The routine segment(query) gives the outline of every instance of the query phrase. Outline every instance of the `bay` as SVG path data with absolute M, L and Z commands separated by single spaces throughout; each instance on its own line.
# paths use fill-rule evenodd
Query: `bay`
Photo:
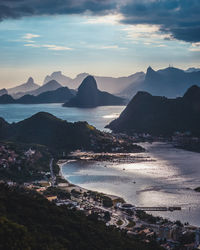
M 136 156 L 142 158 L 142 160 L 127 164 L 122 163 L 98 162 L 85 162 L 81 161 L 69 162 L 62 167 L 63 175 L 71 182 L 85 188 L 97 191 L 115 195 L 122 197 L 129 203 L 131 203 L 137 206 L 153 207 L 162 206 L 181 206 L 182 210 L 180 211 L 168 212 L 153 212 L 152 214 L 170 219 L 171 220 L 179 220 L 183 222 L 188 222 L 193 225 L 200 226 L 200 193 L 195 192 L 193 189 L 200 185 L 200 154 L 179 149 L 174 148 L 172 145 L 164 143 L 142 143 L 141 145 L 146 148 L 147 152 L 134 154 Z
M 86 121 L 90 124 L 101 130 L 105 130 L 104 127 L 114 119 L 118 117 L 121 112 L 126 106 L 102 106 L 94 108 L 87 109 L 73 108 L 62 107 L 62 104 L 30 104 L 26 105 L 22 104 L 5 104 L 0 106 L 0 117 L 3 117 L 8 123 L 17 122 L 23 120 L 33 115 L 38 112 L 48 112 L 64 120 L 71 122 L 82 121 Z

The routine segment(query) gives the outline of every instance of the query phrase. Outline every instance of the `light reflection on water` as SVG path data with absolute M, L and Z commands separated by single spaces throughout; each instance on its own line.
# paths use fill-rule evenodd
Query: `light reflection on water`
M 142 206 L 181 206 L 183 211 L 167 212 L 155 212 L 152 214 L 163 216 L 175 220 L 187 221 L 195 225 L 200 225 L 200 193 L 194 192 L 193 189 L 198 186 L 200 186 L 200 154 L 173 148 L 171 145 L 163 143 L 155 143 L 151 144 L 145 143 L 143 145 L 148 151 L 144 153 L 136 154 L 145 158 L 149 157 L 155 161 L 139 161 L 131 164 L 127 164 L 104 162 L 72 162 L 64 166 L 63 167 L 63 173 L 69 181 L 73 183 L 89 189 L 95 190 L 116 195 L 123 197 L 128 202 Z
M 0 116 L 4 118 L 8 123 L 17 122 L 23 120 L 31 116 L 36 113 L 41 111 L 48 112 L 62 119 L 66 120 L 70 122 L 82 121 L 86 121 L 90 124 L 101 130 L 105 130 L 104 127 L 120 114 L 125 107 L 126 106 L 103 106 L 87 109 L 89 108 L 80 109 L 82 108 L 74 108 L 62 107 L 62 104 L 52 103 L 54 104 L 4 104 L 0 105 Z

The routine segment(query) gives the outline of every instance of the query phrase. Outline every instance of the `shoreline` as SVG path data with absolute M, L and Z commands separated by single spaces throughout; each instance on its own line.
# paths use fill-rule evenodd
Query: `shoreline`
M 78 185 L 71 183 L 68 179 L 64 177 L 62 170 L 63 165 L 67 164 L 69 162 L 74 161 L 76 160 L 58 160 L 57 165 L 58 165 L 60 170 L 59 172 L 59 176 L 60 178 L 68 183 L 68 188 L 67 186 L 65 187 L 63 186 L 64 189 L 68 191 L 70 190 L 68 189 L 78 189 L 78 191 L 83 190 L 81 191 L 88 192 L 94 192 L 105 195 L 106 196 L 112 199 L 112 201 L 119 200 L 124 202 L 122 203 L 126 203 L 126 202 L 122 197 L 110 194 L 104 193 L 98 191 L 94 191 L 89 189 L 84 188 Z
M 155 217 L 160 216 L 158 217 L 166 218 L 171 221 L 174 221 L 179 220 L 183 223 L 187 222 L 189 219 L 184 220 L 183 216 L 182 215 L 182 211 L 179 216 L 178 214 L 176 217 L 176 214 L 171 216 L 171 212 L 169 215 L 168 213 L 164 214 L 163 214 L 159 212 L 158 213 L 152 212 L 147 211 L 147 214 L 150 214 Z M 81 158 L 83 159 L 77 158 L 73 158 L 73 160 L 71 158 L 69 159 L 59 160 L 58 162 L 60 166 L 62 177 L 63 179 L 68 181 L 67 178 L 65 178 L 63 174 L 62 167 L 70 161 L 78 160 L 86 160 L 86 162 L 95 161 L 95 156 L 91 158 L 86 158 L 82 157 L 84 154 L 84 156 L 88 156 L 86 151 L 86 154 L 85 155 L 82 151 Z M 118 198 L 122 198 L 124 200 L 125 204 L 126 202 L 131 203 L 135 205 L 135 203 L 137 208 L 137 205 L 140 207 L 140 205 L 137 204 L 134 201 L 127 201 L 122 197 L 124 196 L 116 195 L 111 195 L 105 192 L 106 193 L 104 193 L 102 188 L 102 192 L 97 189 L 96 190 L 94 186 L 93 192 L 102 193 L 103 193 L 107 196 L 112 197 Z M 179 207 L 178 203 L 177 205 L 172 203 L 171 205 L 168 206 L 172 207 Z M 190 224 L 193 225 L 197 226 L 200 224 L 196 224 L 194 221 L 190 221 Z M 75 184 L 72 184 L 75 186 L 80 189 L 84 189 L 83 188 Z M 183 214 L 185 213 L 185 209 L 184 208 L 180 209 L 183 210 Z M 158 204 L 158 207 L 162 207 L 162 204 Z M 117 162 L 115 161 L 111 161 L 115 164 Z M 91 191 L 91 190 L 86 188 L 87 191 Z M 100 165 L 102 163 L 103 165 L 102 161 L 100 161 Z M 173 146 L 171 143 L 170 145 L 173 147 Z M 167 205 L 163 205 L 167 207 L 168 207 Z M 110 163 L 109 161 L 108 164 Z M 150 206 L 151 208 L 151 203 Z M 79 155 L 80 157 L 80 154 Z M 148 162 L 148 159 L 147 160 Z M 148 205 L 147 206 L 148 208 Z

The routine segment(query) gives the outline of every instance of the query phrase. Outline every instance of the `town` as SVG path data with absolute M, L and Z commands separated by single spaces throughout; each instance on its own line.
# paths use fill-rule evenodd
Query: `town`
M 107 226 L 113 226 L 122 230 L 135 239 L 139 239 L 147 243 L 155 241 L 162 247 L 165 249 L 184 249 L 188 250 L 193 249 L 200 249 L 200 229 L 187 223 L 183 224 L 179 221 L 173 222 L 163 218 L 153 216 L 147 212 L 158 210 L 163 211 L 169 211 L 180 210 L 180 207 L 163 207 L 151 208 L 137 207 L 132 204 L 127 204 L 122 198 L 85 189 L 70 183 L 63 177 L 61 171 L 55 170 L 55 166 L 59 167 L 67 160 L 61 160 L 57 162 L 52 158 L 49 158 L 45 160 L 46 169 L 37 169 L 39 175 L 35 174 L 34 179 L 29 179 L 29 181 L 20 182 L 7 179 L 1 180 L 11 186 L 19 185 L 22 187 L 33 190 L 44 196 L 47 199 L 58 206 L 64 206 L 68 209 L 72 209 L 81 211 L 86 215 L 92 217 L 92 216 L 106 223 Z M 44 152 L 40 152 L 39 149 L 34 149 L 30 148 L 23 151 L 16 150 L 11 146 L 1 144 L 0 151 L 1 156 L 0 167 L 1 171 L 9 170 L 14 166 L 16 167 L 18 172 L 23 172 L 23 162 L 32 167 L 40 158 L 40 161 Z M 83 159 L 91 157 L 91 154 L 79 151 L 71 154 L 69 158 L 79 157 Z M 114 155 L 104 154 L 95 154 L 95 160 L 101 160 L 101 158 L 109 160 L 109 156 L 113 160 Z M 121 154 L 118 160 L 122 160 L 128 156 Z

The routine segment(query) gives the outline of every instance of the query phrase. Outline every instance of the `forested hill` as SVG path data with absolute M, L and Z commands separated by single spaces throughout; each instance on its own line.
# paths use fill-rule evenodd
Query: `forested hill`
M 124 111 L 120 115 L 117 119 L 111 122 L 107 127 L 116 132 L 140 133 L 148 133 L 154 135 L 173 135 L 176 131 L 183 132 L 191 132 L 191 134 L 199 136 L 200 134 L 200 87 L 194 85 L 187 90 L 183 97 L 171 99 L 161 96 L 153 96 L 146 92 L 138 92 L 129 103 Z
M 0 184 L 0 250 L 83 250 L 138 250 L 154 250 L 161 249 L 153 243 L 146 245 L 145 244 L 130 238 L 118 230 L 111 227 L 106 227 L 104 223 L 97 220 L 95 216 L 86 217 L 83 213 L 70 210 L 65 206 L 59 207 L 45 199 L 45 198 L 34 191 L 25 190 L 25 189 L 17 187 L 9 187 L 4 184 Z
M 44 145 L 54 149 L 58 149 L 73 150 L 77 149 L 86 148 L 86 149 L 90 147 L 90 142 L 92 135 L 97 136 L 102 133 L 85 122 L 81 122 L 71 123 L 60 119 L 48 113 L 44 112 L 39 112 L 31 117 L 17 123 L 9 124 L 2 119 L 0 129 L 1 140 L 8 140 L 16 142 L 28 143 L 32 143 Z
M 60 119 L 49 113 L 44 112 L 40 112 L 20 122 L 10 124 L 6 122 L 3 118 L 0 118 L 0 141 L 10 141 L 20 143 L 45 145 L 46 146 L 54 151 L 65 152 L 67 153 L 71 151 L 78 150 L 91 150 L 95 152 L 113 152 L 113 149 L 120 148 L 122 152 L 128 151 L 131 152 L 140 152 L 144 150 L 141 147 L 127 141 L 123 143 L 119 140 L 113 140 L 113 136 L 108 133 L 105 133 L 96 129 L 96 128 L 90 125 L 86 122 L 75 122 L 73 123 Z

